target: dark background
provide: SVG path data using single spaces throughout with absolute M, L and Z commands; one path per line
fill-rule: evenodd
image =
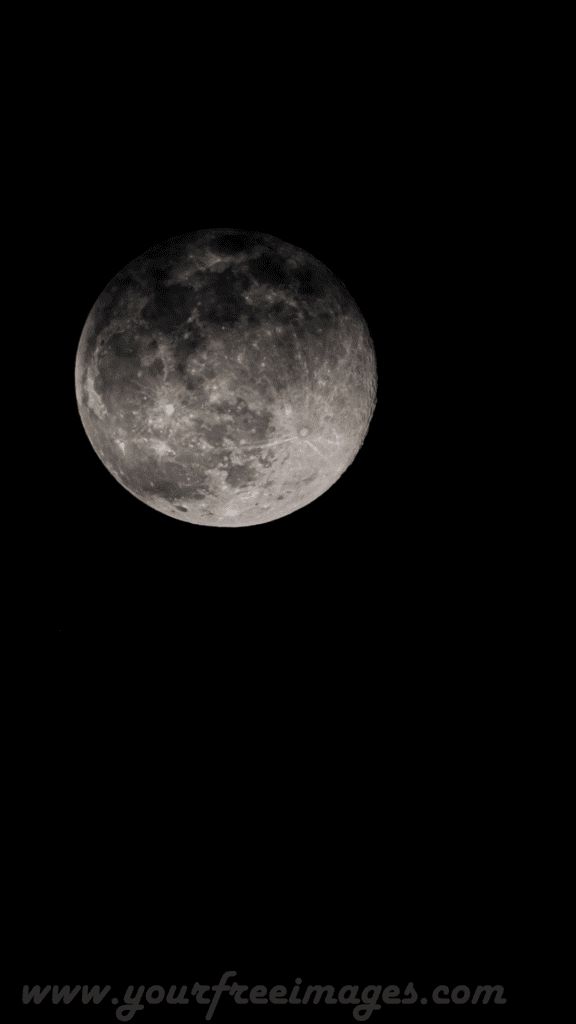
M 300 974 L 310 981 L 348 978 L 506 984 L 513 974 L 518 877 L 515 739 L 520 718 L 515 657 L 518 522 L 513 503 L 517 427 L 507 398 L 518 351 L 505 300 L 517 105 L 509 118 L 505 25 L 479 30 L 413 14 L 383 26 L 341 18 L 315 33 L 306 17 L 287 38 L 285 24 L 265 25 L 265 36 L 230 22 L 187 30 L 171 21 L 117 38 L 116 25 L 92 48 L 93 25 L 79 27 L 79 46 L 49 52 L 23 119 L 22 185 L 31 217 L 30 245 L 42 247 L 45 271 L 33 294 L 40 341 L 33 375 L 35 419 L 28 423 L 34 456 L 24 490 L 22 565 L 12 605 L 23 686 L 17 699 L 19 862 L 23 981 L 135 980 L 189 983 L 245 963 L 253 983 Z M 379 401 L 365 444 L 344 477 L 314 503 L 282 520 L 252 528 L 212 529 L 182 523 L 151 510 L 119 486 L 94 454 L 79 420 L 74 391 L 74 359 L 85 316 L 107 282 L 126 263 L 162 238 L 212 225 L 264 230 L 312 252 L 344 281 L 368 323 L 378 357 Z

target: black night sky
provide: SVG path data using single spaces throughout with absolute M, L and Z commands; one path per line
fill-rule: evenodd
M 225 947 L 243 921 L 242 900 L 263 908 L 254 948 L 278 935 L 277 964 L 297 967 L 299 951 L 328 950 L 340 899 L 357 919 L 338 950 L 341 970 L 366 948 L 365 964 L 395 963 L 406 982 L 420 968 L 435 980 L 499 981 L 503 973 L 478 967 L 487 948 L 480 936 L 494 932 L 491 955 L 505 946 L 504 909 L 490 883 L 489 866 L 497 863 L 498 885 L 507 885 L 510 855 L 503 829 L 513 783 L 504 766 L 515 702 L 509 688 L 514 662 L 506 643 L 513 626 L 515 430 L 506 400 L 518 345 L 502 312 L 503 284 L 492 262 L 506 190 L 506 136 L 471 49 L 434 46 L 415 16 L 384 31 L 375 49 L 361 49 L 368 27 L 339 25 L 353 61 L 323 35 L 322 55 L 302 25 L 289 49 L 248 40 L 236 54 L 229 25 L 227 53 L 211 37 L 194 36 L 193 59 L 174 56 L 176 25 L 168 48 L 131 46 L 129 63 L 111 31 L 96 70 L 83 45 L 39 81 L 23 122 L 30 158 L 23 164 L 22 181 L 33 224 L 30 247 L 46 268 L 34 294 L 37 351 L 28 449 L 33 453 L 32 493 L 22 512 L 23 567 L 12 605 L 26 694 L 36 714 L 21 738 L 24 802 L 38 811 L 41 834 L 57 845 L 52 881 L 40 871 L 35 844 L 24 844 L 26 892 L 45 896 L 44 926 L 54 919 L 54 891 L 65 891 L 80 862 L 85 874 L 75 882 L 73 904 L 99 906 L 111 870 L 120 908 L 135 884 L 142 909 L 148 888 L 135 881 L 149 845 L 161 835 L 171 863 L 162 886 L 186 877 L 200 895 L 179 891 L 186 918 L 167 926 L 181 961 L 188 950 L 228 970 Z M 101 463 L 86 437 L 75 402 L 74 364 L 80 333 L 93 302 L 119 269 L 161 239 L 213 225 L 268 232 L 315 255 L 344 282 L 367 322 L 377 352 L 378 403 L 366 440 L 352 465 L 332 488 L 304 509 L 266 525 L 216 530 L 180 522 L 151 509 L 123 489 Z M 447 895 L 432 946 L 441 969 L 412 945 L 432 893 Z M 320 916 L 327 940 L 318 938 L 306 913 L 295 922 L 274 913 L 274 903 L 295 907 L 308 891 L 333 907 Z M 60 844 L 53 811 L 56 795 L 66 806 L 72 845 Z M 395 900 L 407 905 L 396 919 L 409 934 L 406 948 L 388 927 Z M 339 850 L 355 845 L 358 865 L 337 878 Z M 110 809 L 106 829 L 77 808 L 87 803 Z M 467 875 L 465 899 L 447 896 L 460 868 Z M 246 858 L 248 872 L 271 879 L 265 893 L 239 869 Z M 86 921 L 65 931 L 69 939 L 86 934 Z M 30 376 L 29 346 L 24 348 L 22 374 Z M 107 932 L 101 919 L 91 937 Z

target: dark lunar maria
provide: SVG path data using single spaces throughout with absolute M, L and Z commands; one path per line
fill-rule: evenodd
M 353 460 L 364 439 L 375 406 L 377 377 L 374 350 L 365 321 L 342 283 L 319 261 L 295 246 L 263 233 L 214 228 L 180 236 L 154 246 L 119 272 L 97 299 L 83 328 L 76 360 L 76 393 L 81 419 L 94 449 L 114 477 L 136 497 L 157 510 L 190 523 L 217 526 L 247 526 L 274 520 L 305 506 L 329 488 Z

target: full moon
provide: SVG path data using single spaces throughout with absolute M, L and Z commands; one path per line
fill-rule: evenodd
M 122 269 L 105 288 L 90 311 L 78 345 L 75 379 L 79 412 L 91 445 L 114 478 L 138 499 L 164 514 L 194 524 L 224 527 L 250 526 L 275 520 L 304 507 L 330 488 L 353 461 L 367 433 L 375 405 L 377 377 L 374 349 L 366 323 L 345 286 L 321 262 L 303 250 L 267 234 L 230 229 L 215 229 L 186 234 L 156 245 Z

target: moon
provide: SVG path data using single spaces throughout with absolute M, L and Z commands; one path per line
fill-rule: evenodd
M 87 318 L 78 347 L 75 369 L 76 398 L 82 422 L 93 448 L 114 478 L 138 499 L 162 513 L 193 524 L 226 527 L 257 525 L 281 518 L 311 503 L 334 484 L 354 459 L 365 438 L 375 406 L 377 375 L 374 347 L 365 320 L 344 285 L 321 262 L 303 250 L 268 234 L 234 229 L 208 229 L 172 238 L 153 246 L 118 273 L 99 296 Z

